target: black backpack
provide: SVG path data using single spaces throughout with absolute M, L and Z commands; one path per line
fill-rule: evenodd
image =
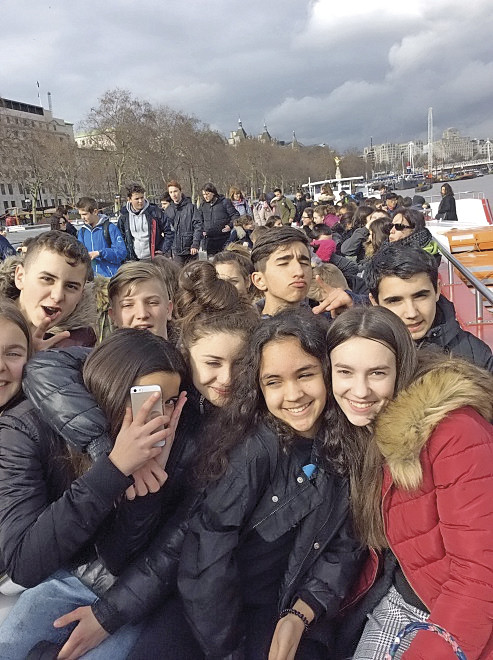
M 112 243 L 109 228 L 110 221 L 107 217 L 103 222 L 102 226 L 103 228 L 104 238 L 106 243 L 108 247 L 112 247 Z M 82 232 L 81 238 L 83 238 L 85 233 L 86 230 L 87 232 L 87 228 L 84 226 L 80 229 L 84 230 Z

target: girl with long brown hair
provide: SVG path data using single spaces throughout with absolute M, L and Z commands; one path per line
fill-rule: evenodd
M 368 620 L 353 660 L 382 660 L 398 632 L 408 624 L 431 622 L 453 635 L 468 659 L 493 658 L 493 568 L 488 558 L 493 551 L 493 506 L 490 495 L 493 484 L 493 378 L 488 372 L 458 358 L 436 354 L 417 354 L 409 332 L 397 316 L 382 307 L 350 309 L 335 320 L 328 333 L 328 348 L 330 361 L 335 423 L 332 432 L 343 435 L 348 451 L 361 458 L 351 464 L 353 517 L 361 538 L 372 550 L 373 561 L 377 550 L 386 555 L 389 583 L 383 596 L 368 615 Z M 416 636 L 403 638 L 404 658 L 452 657 L 453 652 L 439 636 L 421 630 Z M 376 571 L 367 585 L 374 583 Z
M 139 504 L 121 498 L 133 483 L 132 474 L 148 462 L 163 454 L 168 455 L 178 414 L 173 411 L 179 399 L 181 383 L 186 378 L 186 368 L 180 353 L 168 342 L 146 331 L 124 329 L 117 331 L 103 342 L 86 360 L 83 372 L 84 384 L 102 410 L 108 422 L 112 445 L 93 462 L 74 445 L 67 445 L 55 428 L 52 419 L 40 415 L 28 398 L 0 418 L 0 549 L 7 573 L 16 583 L 25 587 L 34 587 L 50 576 L 49 584 L 62 583 L 66 589 L 86 589 L 70 571 L 101 560 L 105 563 L 104 580 L 111 580 L 111 572 L 145 543 L 155 517 L 152 507 L 143 519 Z M 0 657 L 24 658 L 37 639 L 36 632 L 42 616 L 52 623 L 58 614 L 51 609 L 53 604 L 48 595 L 42 607 L 32 608 L 32 589 L 27 589 L 0 628 Z M 129 404 L 130 386 L 160 384 L 161 394 L 152 394 L 133 419 Z M 69 394 L 65 401 L 62 415 L 69 416 L 78 405 Z M 73 348 L 66 351 L 75 360 L 85 358 L 87 350 Z M 161 396 L 163 414 L 150 418 L 151 408 Z M 55 365 L 44 369 L 43 379 L 57 379 L 57 370 Z M 67 634 L 51 627 L 50 640 L 61 642 Z M 82 411 L 79 417 L 81 427 L 87 411 Z M 168 442 L 168 446 L 156 446 L 163 440 Z

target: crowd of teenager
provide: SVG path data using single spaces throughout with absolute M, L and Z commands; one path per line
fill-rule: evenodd
M 468 660 L 493 658 L 493 403 L 493 357 L 489 346 L 459 326 L 452 303 L 440 293 L 439 250 L 428 229 L 422 198 L 401 199 L 394 192 L 380 198 L 338 200 L 327 186 L 316 203 L 299 191 L 292 202 L 279 188 L 252 204 L 237 186 L 224 197 L 211 182 L 203 185 L 201 204 L 194 204 L 177 181 L 170 181 L 160 207 L 147 201 L 143 187 L 132 184 L 116 224 L 99 212 L 95 199 L 83 196 L 76 205 L 83 223 L 74 237 L 63 214 L 18 255 L 5 258 L 0 272 L 0 592 L 21 594 L 0 627 L 0 660 L 48 659 L 291 660 L 384 660 L 397 634 L 410 623 L 417 626 L 400 640 L 399 657 L 414 660 L 454 658 L 461 648 Z M 159 385 L 139 409 L 131 410 L 131 389 Z

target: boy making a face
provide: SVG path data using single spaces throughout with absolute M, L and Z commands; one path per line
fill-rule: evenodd
M 48 348 L 70 338 L 64 345 L 87 344 L 89 328 L 83 326 L 81 320 L 75 321 L 76 310 L 81 301 L 86 281 L 92 276 L 91 261 L 86 247 L 69 234 L 50 230 L 40 235 L 29 245 L 23 261 L 16 266 L 14 278 L 15 287 L 19 297 L 12 296 L 31 327 L 36 350 Z M 52 328 L 61 325 L 69 327 L 70 331 L 61 332 L 45 340 L 44 334 Z

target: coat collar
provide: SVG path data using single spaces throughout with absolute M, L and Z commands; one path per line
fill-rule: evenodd
M 377 419 L 375 425 L 375 441 L 385 460 L 395 484 L 408 490 L 416 489 L 420 485 L 422 478 L 422 469 L 420 461 L 420 453 L 433 431 L 444 418 L 453 411 L 466 406 L 472 407 L 489 422 L 493 421 L 493 376 L 472 364 L 457 358 L 444 358 L 432 364 L 429 369 L 418 377 L 390 403 Z

